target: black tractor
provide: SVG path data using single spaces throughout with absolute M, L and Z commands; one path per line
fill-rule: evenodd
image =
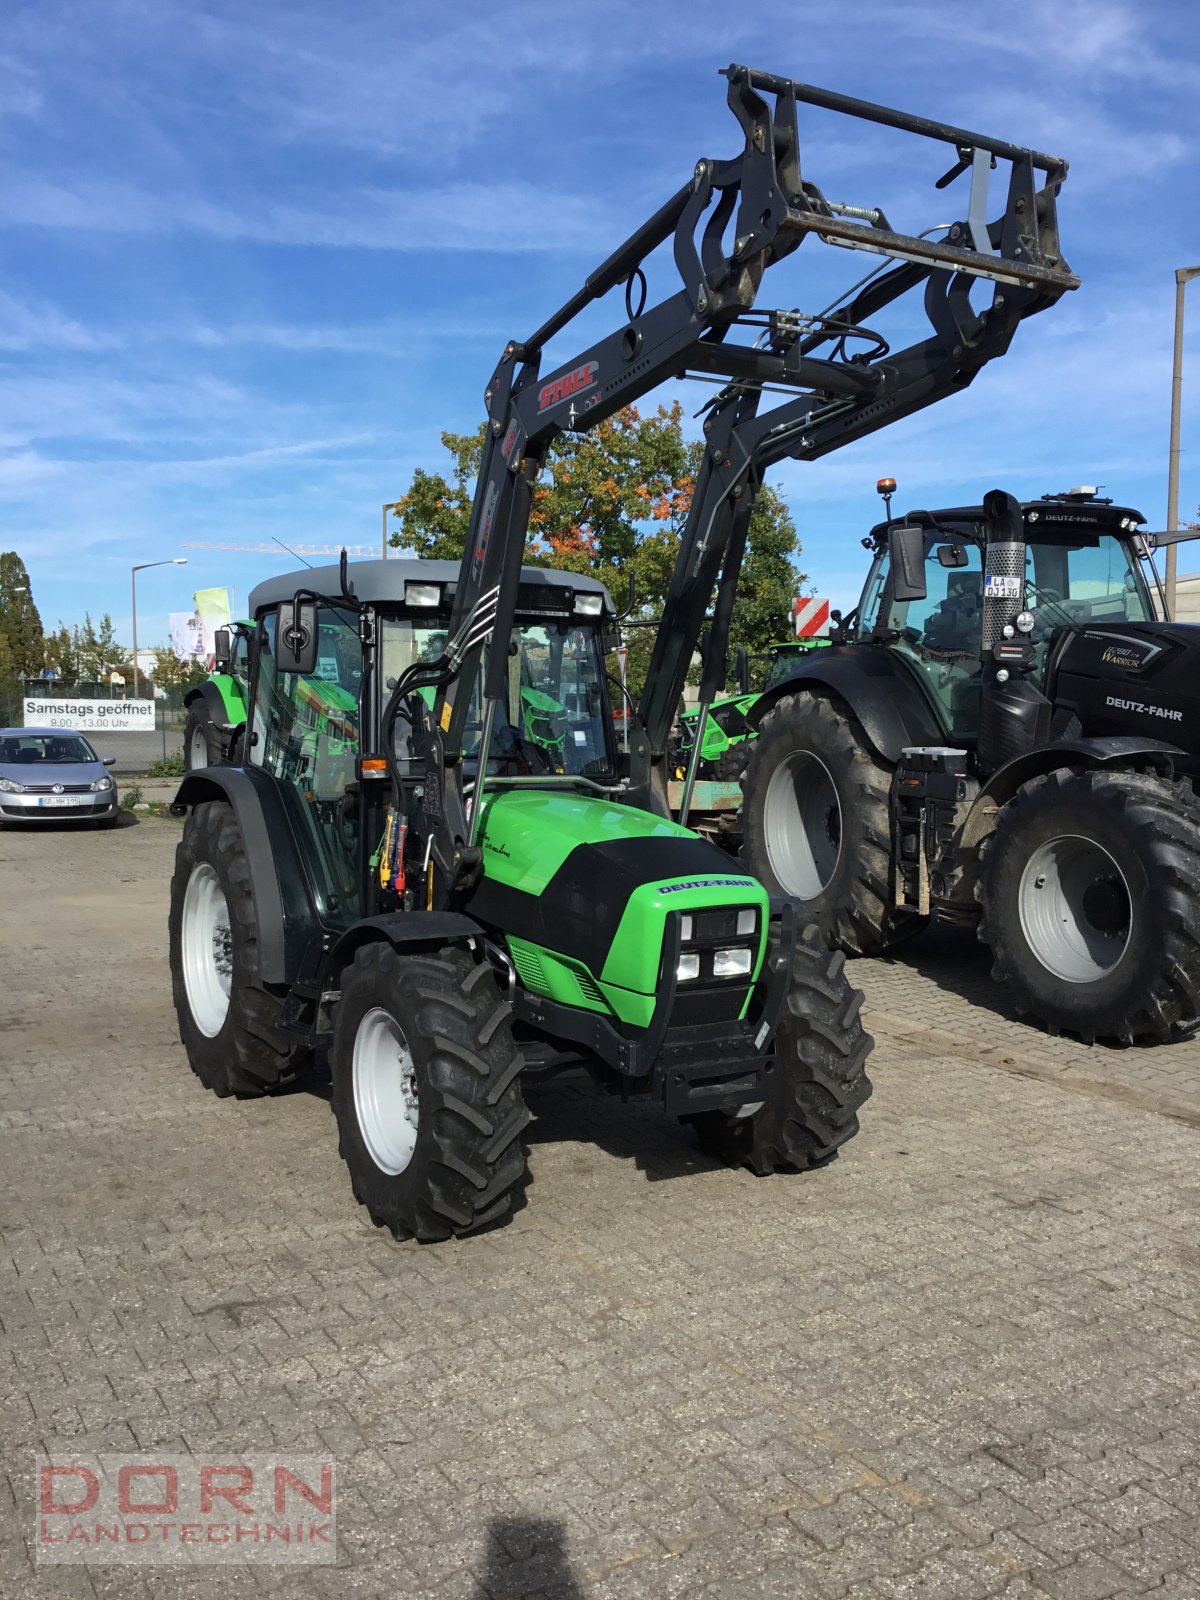
M 838 622 L 832 647 L 800 658 L 790 676 L 759 698 L 750 717 L 759 729 L 743 784 L 743 858 L 770 890 L 793 897 L 843 951 L 867 955 L 887 952 L 934 918 L 979 932 L 1018 1008 L 1052 1029 L 1095 1038 L 1165 1040 L 1195 1026 L 1200 1010 L 1200 628 L 1168 622 L 1150 556 L 1160 537 L 1139 532 L 1144 516 L 1078 488 L 1024 503 L 996 489 L 979 505 L 888 517 L 863 541 L 875 556 L 858 607 Z

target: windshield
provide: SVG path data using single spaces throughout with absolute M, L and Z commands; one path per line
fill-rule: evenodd
M 99 758 L 86 739 L 77 734 L 15 734 L 0 739 L 0 761 L 16 764 L 50 764 L 95 763 Z
M 574 775 L 602 778 L 613 775 L 613 741 L 604 682 L 604 667 L 596 629 L 571 620 L 518 623 L 510 637 L 507 693 L 497 712 L 490 751 L 489 774 L 509 776 Z M 383 674 L 386 693 L 414 660 L 434 660 L 445 651 L 445 627 L 385 619 L 383 623 Z M 468 765 L 476 755 L 482 728 L 482 694 L 477 683 L 463 752 Z M 396 722 L 396 751 L 403 771 L 411 757 L 409 721 L 402 715 Z M 436 691 L 427 688 L 418 693 L 432 707 Z
M 1039 621 L 1038 635 L 1063 625 L 1098 622 L 1150 621 L 1154 614 L 1147 586 L 1124 543 L 1109 534 L 1087 537 L 1080 529 L 1081 543 L 1068 543 L 1056 536 L 1053 543 L 1030 543 L 1027 552 L 1027 604 Z

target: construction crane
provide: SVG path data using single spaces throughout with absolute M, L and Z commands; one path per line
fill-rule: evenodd
M 279 546 L 302 559 L 311 556 L 340 556 L 343 549 L 351 560 L 375 556 L 375 548 L 362 545 L 347 546 L 340 544 L 330 544 L 287 546 L 279 540 L 274 540 L 270 543 L 244 544 L 222 542 L 184 541 L 184 548 L 203 549 L 232 553 L 275 554 L 275 547 Z

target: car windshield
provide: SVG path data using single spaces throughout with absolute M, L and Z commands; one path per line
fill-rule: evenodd
M 5 735 L 0 741 L 0 761 L 13 764 L 60 764 L 97 762 L 98 757 L 86 739 L 77 734 L 30 734 L 21 733 Z
M 595 628 L 564 619 L 517 623 L 509 643 L 508 692 L 495 720 L 488 771 L 496 775 L 578 775 L 602 778 L 614 774 L 611 724 L 607 721 L 603 663 Z M 445 651 L 446 628 L 403 620 L 386 620 L 383 637 L 383 673 L 387 690 L 414 660 L 435 660 Z M 476 753 L 482 726 L 482 696 L 477 683 L 463 751 L 468 764 Z M 396 723 L 396 753 L 402 762 L 409 756 L 409 723 L 402 717 Z M 419 691 L 429 706 L 434 702 L 433 689 Z

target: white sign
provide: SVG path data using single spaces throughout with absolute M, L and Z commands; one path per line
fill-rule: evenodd
M 26 697 L 24 701 L 24 726 L 29 727 L 43 727 L 91 732 L 153 732 L 155 728 L 155 706 L 152 700 L 74 700 Z

